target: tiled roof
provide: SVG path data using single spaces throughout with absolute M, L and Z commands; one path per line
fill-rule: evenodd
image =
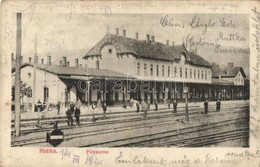
M 242 67 L 223 67 L 225 68 L 217 67 L 212 67 L 212 77 L 219 77 L 217 76 L 225 77 L 234 77 L 238 74 L 239 70 L 245 79 L 246 77 L 246 75 Z
M 173 61 L 177 59 L 180 59 L 180 53 L 184 50 L 187 54 L 186 60 L 195 65 L 210 67 L 212 65 L 201 57 L 193 53 L 187 51 L 184 45 L 176 45 L 174 46 L 166 45 L 162 43 L 158 42 L 148 42 L 145 40 L 139 40 L 126 37 L 112 34 L 108 34 L 100 40 L 95 46 L 82 56 L 85 58 L 91 56 L 100 56 L 100 51 L 101 45 L 107 43 L 104 41 L 110 42 L 110 41 L 114 42 L 120 47 L 119 52 L 118 54 L 131 53 L 138 57 L 154 59 L 157 59 L 169 61 Z
M 60 76 L 64 75 L 69 76 L 67 75 L 78 76 L 84 76 L 89 75 L 87 76 L 102 77 L 107 77 L 124 78 L 128 77 L 129 78 L 134 78 L 131 76 L 127 76 L 127 74 L 122 73 L 111 70 L 105 69 L 96 69 L 92 68 L 76 67 L 63 66 L 53 65 L 49 65 L 37 64 L 37 68 Z M 33 68 L 33 64 L 27 63 L 23 63 L 25 64 L 22 64 L 21 68 L 28 66 L 32 66 Z M 12 68 L 12 72 L 15 72 L 15 68 Z

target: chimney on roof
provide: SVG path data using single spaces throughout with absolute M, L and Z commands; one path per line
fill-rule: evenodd
M 47 56 L 47 65 L 51 65 L 51 56 Z
M 172 46 L 175 46 L 175 41 L 172 41 Z
M 30 56 L 28 59 L 29 63 L 32 63 L 32 58 Z
M 139 35 L 137 31 L 135 34 L 137 41 L 138 39 L 138 35 Z
M 166 40 L 166 45 L 169 45 L 169 40 Z
M 62 66 L 62 60 L 60 60 L 59 63 L 60 66 Z
M 233 68 L 234 67 L 234 63 L 230 63 L 229 61 L 228 66 L 229 68 Z
M 67 65 L 67 57 L 65 56 L 63 57 L 63 61 L 62 65 L 65 66 Z
M 155 37 L 153 36 L 151 36 L 151 42 L 155 42 Z
M 44 59 L 41 59 L 41 64 L 44 64 Z
M 14 61 L 15 60 L 14 55 L 14 53 L 12 53 L 11 56 L 11 60 Z
M 122 31 L 124 37 L 126 37 L 126 30 L 124 28 Z
M 68 60 L 67 62 L 67 66 L 70 66 L 70 62 Z
M 146 38 L 147 42 L 150 42 L 150 35 L 148 34 L 146 34 Z
M 119 35 L 119 28 L 115 28 L 116 34 L 117 35 Z
M 79 63 L 78 65 L 79 61 L 77 57 L 75 60 L 75 67 L 78 67 L 79 65 Z

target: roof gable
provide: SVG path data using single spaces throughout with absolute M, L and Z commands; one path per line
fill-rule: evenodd
M 92 56 L 101 56 L 100 51 L 103 45 L 110 44 L 114 44 L 117 50 L 117 54 L 131 53 L 139 58 L 144 58 L 157 59 L 169 61 L 174 61 L 179 60 L 182 52 L 186 53 L 186 61 L 187 61 L 194 65 L 210 67 L 212 65 L 201 57 L 193 53 L 187 51 L 184 45 L 169 46 L 159 42 L 149 42 L 145 40 L 139 40 L 126 37 L 112 34 L 108 34 L 100 40 L 96 45 L 85 54 L 84 54 L 83 58 L 86 58 Z
M 221 76 L 222 77 L 236 77 L 239 72 L 241 72 L 242 75 L 245 79 L 246 77 L 246 75 L 242 67 L 223 67 L 225 68 L 218 67 L 214 66 L 216 67 L 212 67 L 212 76 L 215 77 Z

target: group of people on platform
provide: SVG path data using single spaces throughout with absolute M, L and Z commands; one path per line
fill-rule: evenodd
M 80 113 L 81 115 L 80 107 L 75 107 L 74 103 L 73 105 L 72 103 L 66 111 L 67 120 L 68 126 L 73 126 L 73 114 L 75 117 L 76 123 L 79 127 L 80 123 Z M 150 103 L 143 100 L 140 102 L 136 100 L 132 99 L 130 101 L 130 107 L 134 107 L 135 104 L 137 114 L 138 113 L 141 112 L 145 113 L 143 115 L 145 119 L 147 116 L 147 112 L 150 108 Z M 91 105 L 92 111 L 92 117 L 91 121 L 94 122 L 96 122 L 97 118 L 95 116 L 94 112 L 96 108 L 97 107 L 102 108 L 103 112 L 103 117 L 105 118 L 107 110 L 107 107 L 105 102 L 101 103 L 100 99 L 98 102 L 97 100 L 97 106 L 94 104 Z M 176 100 L 174 100 L 172 104 L 173 106 L 173 113 L 177 113 L 177 106 L 178 104 Z M 216 105 L 216 112 L 220 112 L 221 104 L 220 100 L 217 100 Z M 208 100 L 205 100 L 204 105 L 204 113 L 207 114 L 208 112 Z M 158 103 L 156 99 L 155 98 L 154 103 L 155 107 L 154 110 L 157 111 L 158 111 Z M 171 104 L 168 100 L 168 109 L 170 109 Z M 60 109 L 60 108 L 58 105 L 58 114 Z M 124 109 L 126 106 L 124 106 L 125 104 L 123 105 Z
M 67 119 L 68 126 L 72 126 L 74 125 L 73 122 L 73 114 L 75 117 L 76 121 L 76 125 L 80 126 L 78 125 L 80 125 L 80 116 L 81 112 L 79 107 L 75 107 L 72 103 L 70 106 L 66 111 L 66 115 L 68 120 Z

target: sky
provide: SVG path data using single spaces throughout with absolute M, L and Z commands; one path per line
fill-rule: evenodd
M 139 32 L 139 39 L 145 39 L 147 34 L 154 35 L 156 41 L 164 43 L 168 39 L 171 45 L 174 40 L 176 45 L 184 43 L 192 38 L 195 43 L 201 40 L 200 42 L 217 43 L 223 48 L 238 48 L 249 49 L 249 15 L 211 14 L 113 14 L 109 15 L 101 14 L 67 14 L 25 13 L 22 18 L 22 54 L 25 60 L 34 55 L 36 49 L 40 58 L 46 58 L 47 55 L 51 55 L 53 61 L 57 61 L 63 56 L 74 58 L 79 58 L 92 47 L 108 33 L 114 33 L 117 26 L 120 30 L 119 32 L 122 36 L 122 29 L 126 29 L 126 37 L 135 38 L 135 33 Z M 236 53 L 214 53 L 215 47 L 203 45 L 195 46 L 191 49 L 189 41 L 186 48 L 194 50 L 197 47 L 198 54 L 207 60 L 220 61 L 216 56 L 230 56 L 229 61 L 236 57 Z M 219 39 L 221 33 L 225 36 L 232 34 L 238 34 L 243 40 L 233 39 L 231 40 L 227 38 L 224 40 Z M 243 54 L 239 59 L 249 58 L 249 54 Z M 221 24 L 220 20 L 224 20 L 225 24 Z M 166 21 L 172 25 L 172 26 L 166 25 Z M 37 46 L 34 45 L 37 37 Z M 15 42 L 12 49 L 15 51 Z M 205 33 L 205 26 L 207 26 L 207 30 Z

